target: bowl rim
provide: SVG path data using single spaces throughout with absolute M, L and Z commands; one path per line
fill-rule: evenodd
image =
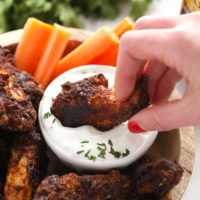
M 109 160 L 105 161 L 95 161 L 95 162 L 88 160 L 84 159 L 78 159 L 74 157 L 69 153 L 68 153 L 57 144 L 54 142 L 46 131 L 44 124 L 42 123 L 43 119 L 42 114 L 42 107 L 44 102 L 46 98 L 45 98 L 40 103 L 38 116 L 41 129 L 43 135 L 48 145 L 61 161 L 65 164 L 72 166 L 76 169 L 81 170 L 86 170 L 99 171 L 111 169 L 116 168 L 121 168 L 125 167 L 129 165 L 135 161 L 145 153 L 151 146 L 155 140 L 158 133 L 158 131 L 152 131 L 147 134 L 151 134 L 145 140 L 140 147 L 136 148 L 138 149 L 132 153 L 131 157 L 129 156 L 123 158 L 110 161 Z M 62 80 L 63 80 L 64 76 L 75 73 L 89 72 L 93 71 L 97 71 L 97 73 L 102 73 L 106 72 L 111 73 L 115 73 L 116 68 L 112 66 L 100 65 L 84 65 L 86 66 L 81 66 L 70 70 L 65 72 L 59 76 L 53 81 L 50 84 L 46 89 L 45 92 L 50 90 L 50 89 L 55 86 L 53 85 Z

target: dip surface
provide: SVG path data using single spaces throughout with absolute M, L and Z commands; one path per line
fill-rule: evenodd
M 79 67 L 64 73 L 51 83 L 46 90 L 40 104 L 39 113 L 39 122 L 45 139 L 50 147 L 63 162 L 80 170 L 86 169 L 93 170 L 101 170 L 119 167 L 124 167 L 130 164 L 141 156 L 151 145 L 156 137 L 157 132 L 151 132 L 136 135 L 130 132 L 127 127 L 127 121 L 109 131 L 102 132 L 91 126 L 87 125 L 81 126 L 76 128 L 64 127 L 54 115 L 50 113 L 50 108 L 52 104 L 52 98 L 54 98 L 62 91 L 61 85 L 67 81 L 74 82 L 78 81 L 84 78 L 92 76 L 98 73 L 103 73 L 108 80 L 109 84 L 109 87 L 114 87 L 115 67 L 90 65 L 87 66 Z

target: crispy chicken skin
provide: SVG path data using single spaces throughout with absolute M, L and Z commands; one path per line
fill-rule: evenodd
M 139 160 L 131 166 L 130 166 L 128 170 L 129 172 L 129 176 L 131 177 L 132 181 L 132 188 L 134 188 L 132 195 L 134 198 L 135 194 L 137 197 L 141 196 L 141 197 L 145 196 L 148 199 L 155 199 L 153 200 L 159 199 L 164 195 L 174 186 L 179 183 L 180 180 L 183 173 L 183 168 L 179 165 L 174 162 L 170 161 L 166 159 L 154 156 L 146 155 Z
M 50 176 L 43 180 L 41 184 L 37 190 L 34 199 L 37 200 L 42 200 L 46 199 L 51 200 L 55 199 L 60 200 L 83 200 L 96 199 L 100 200 L 105 199 L 112 199 L 114 200 L 127 199 L 128 192 L 130 191 L 131 182 L 127 176 L 120 175 L 120 171 L 114 170 L 109 172 L 109 174 L 95 175 L 87 175 L 79 176 L 74 173 L 67 174 L 60 177 L 56 175 Z
M 1 65 L 0 66 L 0 127 L 5 130 L 23 132 L 27 131 L 32 129 L 36 119 L 36 112 L 32 105 L 31 101 L 29 99 L 15 80 L 12 74 L 7 70 L 5 66 Z
M 127 170 L 120 172 L 117 170 L 111 170 L 108 174 L 90 175 L 85 175 L 79 176 L 74 173 L 67 174 L 62 176 L 53 175 L 45 178 L 41 183 L 37 189 L 34 196 L 34 200 L 55 200 L 53 199 L 62 200 L 91 200 L 95 199 L 102 200 L 160 200 L 172 187 L 178 183 L 181 177 L 183 170 L 179 165 L 174 162 L 161 158 L 152 156 L 145 156 L 135 163 Z
M 115 126 L 129 119 L 130 117 L 141 109 L 147 106 L 149 101 L 147 90 L 146 78 L 142 77 L 137 83 L 134 91 L 130 97 L 124 102 L 120 102 L 116 100 L 115 93 L 113 89 L 108 88 L 108 81 L 103 74 L 97 74 L 97 75 L 84 79 L 74 83 L 68 82 L 62 85 L 62 92 L 53 100 L 53 104 L 51 108 L 51 112 L 59 119 L 64 126 L 73 127 L 77 127 L 83 125 L 91 125 L 102 131 L 106 131 L 111 129 Z
M 0 45 L 0 64 L 4 65 L 9 72 L 13 75 L 16 82 L 17 82 L 24 92 L 30 99 L 35 109 L 38 110 L 39 104 L 44 92 L 43 89 L 42 85 L 33 79 L 33 77 L 26 72 L 15 68 L 15 62 L 14 57 L 10 52 L 8 49 L 2 48 Z
M 13 142 L 11 149 L 11 157 L 9 162 L 4 191 L 5 200 L 28 200 L 32 198 L 33 191 L 38 185 L 40 181 L 42 175 L 44 175 L 47 161 L 45 153 L 45 147 L 42 139 L 40 134 L 34 130 L 26 133 L 17 134 Z

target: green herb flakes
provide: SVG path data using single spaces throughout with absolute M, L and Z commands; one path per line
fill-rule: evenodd
M 46 119 L 50 117 L 51 115 L 52 117 L 52 113 L 48 112 L 44 114 L 44 119 Z
M 75 153 L 80 154 L 84 152 L 84 150 L 81 150 Z
M 94 155 L 91 156 L 87 159 L 91 160 L 96 161 L 96 156 L 92 156 Z
M 113 146 L 113 144 L 111 140 L 109 138 L 108 144 L 111 146 Z
M 107 149 L 106 146 L 106 144 L 104 143 L 97 143 L 97 145 L 102 146 L 103 146 L 105 150 Z
M 125 157 L 129 155 L 130 154 L 130 150 L 126 149 L 126 152 L 121 154 L 123 155 L 121 156 Z
M 56 119 L 55 117 L 52 122 L 52 124 L 55 123 Z
M 89 156 L 88 156 L 91 150 L 90 148 L 85 155 L 85 157 L 89 158 Z
M 89 143 L 89 141 L 81 141 L 83 142 L 79 142 L 82 144 Z

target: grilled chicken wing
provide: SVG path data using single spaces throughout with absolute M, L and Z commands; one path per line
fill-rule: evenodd
M 131 166 L 127 173 L 127 170 L 124 175 L 117 170 L 111 170 L 108 174 L 90 175 L 85 175 L 79 176 L 74 173 L 67 174 L 60 177 L 56 175 L 53 175 L 45 178 L 38 187 L 34 196 L 34 200 L 55 200 L 53 199 L 62 200 L 90 200 L 94 199 L 103 200 L 154 200 L 160 200 L 162 196 L 166 194 L 172 187 L 178 183 L 181 177 L 183 170 L 179 165 L 175 163 L 162 158 L 155 157 L 151 156 L 146 156 Z
M 0 64 L 4 65 L 9 72 L 13 75 L 16 82 L 17 82 L 24 92 L 30 99 L 35 109 L 38 110 L 39 104 L 40 101 L 43 95 L 43 89 L 42 85 L 33 79 L 33 77 L 26 72 L 15 68 L 15 61 L 13 56 L 8 49 L 2 48 L 0 45 Z
M 42 174 L 43 176 L 47 161 L 45 153 L 44 144 L 40 134 L 33 130 L 27 133 L 17 134 L 13 142 L 11 150 L 11 156 L 9 164 L 8 169 L 4 191 L 5 200 L 27 200 L 31 199 L 33 191 L 38 185 Z
M 129 119 L 132 115 L 148 105 L 149 100 L 147 92 L 146 82 L 146 78 L 142 77 L 137 83 L 134 91 L 130 97 L 124 102 L 120 102 L 116 100 L 115 94 L 114 90 L 108 88 L 108 82 L 102 73 L 97 75 L 90 77 L 74 83 L 68 82 L 62 85 L 62 92 L 53 100 L 53 104 L 51 108 L 51 112 L 59 119 L 64 126 L 75 127 L 83 125 L 91 125 L 102 131 L 109 130 L 115 126 Z
M 5 66 L 1 65 L 0 66 L 0 127 L 5 130 L 22 132 L 27 131 L 32 129 L 36 119 L 36 112 L 32 105 L 31 101 L 29 99 L 25 94 L 21 88 L 16 82 L 12 74 L 7 70 Z
M 120 175 L 119 171 L 113 169 L 109 174 L 103 175 L 89 175 L 79 176 L 74 173 L 67 174 L 60 177 L 56 175 L 50 176 L 43 180 L 36 193 L 34 197 L 35 200 L 42 200 L 46 199 L 51 200 L 55 199 L 60 200 L 77 200 L 96 199 L 100 200 L 105 199 L 112 199 L 116 200 L 127 199 L 127 196 L 130 189 L 131 183 L 127 176 Z
M 183 168 L 179 165 L 174 162 L 158 157 L 154 156 L 146 155 L 138 161 L 131 166 L 130 165 L 129 172 L 129 176 L 131 177 L 132 181 L 132 188 L 134 188 L 134 193 L 132 193 L 132 196 L 142 197 L 144 196 L 148 199 L 155 199 L 153 200 L 159 199 L 164 195 L 174 186 L 179 183 L 180 180 L 183 173 Z

